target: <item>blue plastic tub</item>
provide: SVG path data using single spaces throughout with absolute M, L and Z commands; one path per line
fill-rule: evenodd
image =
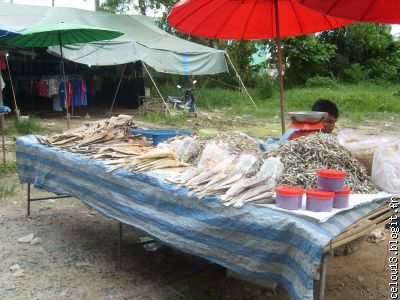
M 134 129 L 129 132 L 132 134 L 140 134 L 146 137 L 147 140 L 151 141 L 154 146 L 155 146 L 164 141 L 172 137 L 182 135 L 192 135 L 192 132 L 187 130 L 167 129 L 142 129 L 140 130 Z

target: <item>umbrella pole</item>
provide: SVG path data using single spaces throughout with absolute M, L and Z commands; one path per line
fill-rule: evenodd
M 60 51 L 61 58 L 62 74 L 64 83 L 65 93 L 66 112 L 67 126 L 68 129 L 70 129 L 70 118 L 68 104 L 68 100 L 67 102 L 68 96 L 67 85 L 65 73 L 63 55 L 62 48 L 62 44 L 61 33 L 62 32 L 58 31 L 58 35 Z
M 280 30 L 279 17 L 278 0 L 274 0 L 275 11 L 276 31 L 277 54 L 277 58 L 278 62 L 277 61 L 278 73 L 279 80 L 280 96 L 280 106 L 281 126 L 282 134 L 286 133 L 285 132 L 285 121 L 284 117 L 285 107 L 284 92 L 284 88 L 282 70 L 282 54 L 281 43 Z
M 9 76 L 10 82 L 11 87 L 14 101 L 15 107 L 15 111 L 17 116 L 17 120 L 20 121 L 20 111 L 19 111 L 17 103 L 14 89 L 13 84 L 11 73 L 8 60 L 8 54 L 6 54 L 5 59 L 6 57 L 6 62 Z

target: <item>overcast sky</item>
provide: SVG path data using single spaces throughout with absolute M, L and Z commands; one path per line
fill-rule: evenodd
M 84 9 L 89 10 L 94 10 L 95 7 L 94 0 L 55 0 L 55 6 L 60 7 L 72 7 Z M 51 6 L 52 4 L 52 0 L 13 0 L 13 3 L 20 4 L 38 5 L 47 6 Z M 395 25 L 393 26 L 392 27 L 392 34 L 400 35 L 400 25 Z M 10 0 L 0 0 L 0 2 L 10 3 Z M 102 2 L 104 1 L 100 1 L 100 3 Z

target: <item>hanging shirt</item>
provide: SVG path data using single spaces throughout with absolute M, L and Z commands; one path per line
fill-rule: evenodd
M 77 79 L 74 79 L 70 81 L 72 86 L 72 102 L 74 106 L 80 106 L 82 105 L 81 100 L 81 80 Z
M 53 78 L 48 80 L 48 93 L 49 97 L 53 97 L 51 96 L 56 95 L 59 93 L 59 89 L 60 81 L 57 79 Z
M 5 83 L 1 75 L 0 77 L 0 90 L 2 91 L 4 89 L 5 85 Z
M 48 81 L 46 80 L 40 80 L 39 83 L 39 88 L 38 95 L 41 97 L 49 97 L 48 88 Z
M 81 96 L 82 104 L 83 106 L 87 106 L 87 91 L 86 82 L 83 80 L 81 80 Z
M 66 104 L 66 96 L 65 85 L 63 81 L 61 81 L 59 87 L 60 104 L 61 107 L 65 108 L 67 107 Z
M 73 87 L 71 82 L 70 80 L 67 84 L 67 103 L 68 107 L 70 107 L 72 102 L 71 103 L 71 99 L 73 91 Z
M 5 71 L 7 67 L 6 61 L 4 56 L 0 56 L 0 69 L 1 71 Z

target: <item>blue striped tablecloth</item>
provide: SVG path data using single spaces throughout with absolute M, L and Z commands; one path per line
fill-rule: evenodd
M 306 218 L 271 209 L 246 205 L 240 209 L 224 206 L 214 197 L 207 197 L 201 200 L 188 197 L 186 188 L 173 191 L 175 185 L 165 184 L 160 178 L 143 173 L 132 173 L 122 169 L 109 173 L 105 172 L 108 166 L 99 161 L 88 160 L 79 155 L 38 144 L 33 136 L 26 136 L 17 139 L 16 146 L 17 167 L 21 183 L 29 183 L 52 192 L 74 196 L 84 203 L 108 217 L 141 230 L 163 243 L 187 253 L 202 257 L 246 276 L 277 282 L 289 292 L 293 299 L 313 299 L 313 277 L 322 256 L 324 246 L 345 228 L 360 218 L 381 205 L 386 200 L 380 199 L 367 205 L 338 214 L 324 223 L 319 223 Z

